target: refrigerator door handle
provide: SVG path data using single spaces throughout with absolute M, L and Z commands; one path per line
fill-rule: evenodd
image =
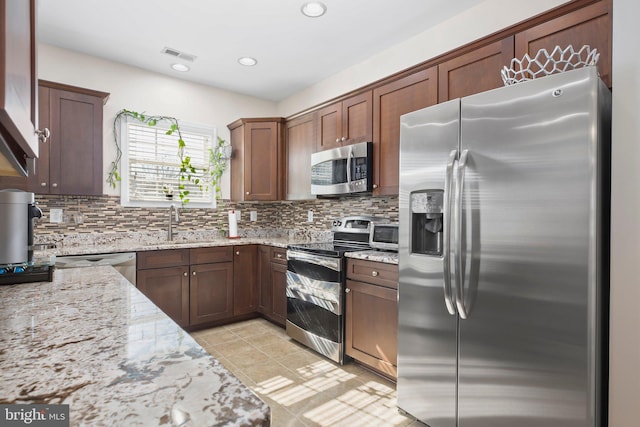
M 462 256 L 462 198 L 464 187 L 465 169 L 467 164 L 468 154 L 468 150 L 463 150 L 456 168 L 456 185 L 454 201 L 454 256 L 455 260 L 454 273 L 456 293 L 456 305 L 460 319 L 467 319 L 469 315 L 464 302 L 464 268 Z
M 444 297 L 446 306 L 450 315 L 455 315 L 456 311 L 453 292 L 451 282 L 450 251 L 451 221 L 452 217 L 451 212 L 451 196 L 454 165 L 458 155 L 458 150 L 451 150 L 446 168 L 443 209 L 444 207 L 443 230 L 443 241 L 442 245 L 444 278 Z

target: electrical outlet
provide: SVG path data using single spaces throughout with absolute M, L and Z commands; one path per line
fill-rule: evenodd
M 313 222 L 313 212 L 314 211 L 310 210 L 308 212 L 307 222 Z
M 50 209 L 50 223 L 62 223 L 63 221 L 63 210 L 61 209 Z
M 257 211 L 250 211 L 250 221 L 254 222 L 257 221 Z
M 239 210 L 235 210 L 236 219 L 238 222 L 241 221 L 241 211 Z

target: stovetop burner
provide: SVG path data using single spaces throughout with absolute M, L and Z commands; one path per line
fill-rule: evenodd
M 12 264 L 6 264 L 0 265 L 0 285 L 7 285 L 34 282 L 47 281 L 51 281 L 54 268 L 49 262 L 27 262 L 26 263 Z

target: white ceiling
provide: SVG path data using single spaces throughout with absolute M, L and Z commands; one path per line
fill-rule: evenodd
M 321 18 L 307 18 L 300 13 L 300 7 L 308 0 L 38 0 L 38 41 L 56 46 L 196 82 L 273 101 L 279 101 L 412 36 L 482 1 L 477 0 L 323 0 L 328 12 Z M 169 68 L 176 59 L 160 52 L 165 46 L 197 56 L 193 63 L 182 61 L 191 67 L 191 71 L 182 74 Z M 252 56 L 258 60 L 258 66 L 241 67 L 236 60 L 242 56 Z

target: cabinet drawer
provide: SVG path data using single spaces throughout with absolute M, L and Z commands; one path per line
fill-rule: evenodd
M 351 259 L 347 258 L 347 277 L 351 279 L 397 289 L 398 283 L 398 266 L 394 264 L 390 264 L 372 261 Z
M 233 260 L 233 246 L 226 246 L 224 247 L 194 248 L 190 249 L 190 262 L 192 265 L 201 264 L 223 262 L 229 262 Z
M 286 264 L 287 263 L 286 252 L 286 248 L 281 248 L 277 247 L 272 249 L 272 261 L 275 262 L 282 264 Z
M 139 270 L 159 268 L 181 266 L 189 265 L 189 249 L 172 249 L 168 250 L 160 250 L 137 252 L 137 269 Z

